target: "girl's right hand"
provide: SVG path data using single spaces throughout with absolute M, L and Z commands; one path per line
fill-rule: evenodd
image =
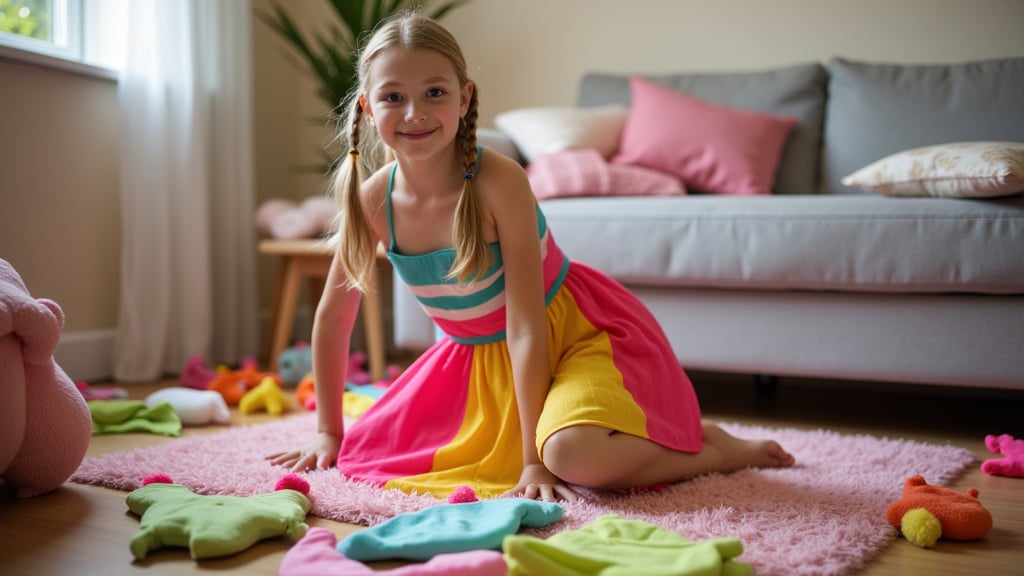
M 264 457 L 272 464 L 288 467 L 290 472 L 303 472 L 312 469 L 327 469 L 335 464 L 341 444 L 341 437 L 330 433 L 320 432 L 315 439 L 308 444 L 298 449 L 279 452 L 270 454 Z

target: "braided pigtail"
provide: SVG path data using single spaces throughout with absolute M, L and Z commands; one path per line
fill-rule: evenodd
M 457 135 L 457 143 L 462 153 L 465 178 L 456 209 L 453 225 L 453 241 L 456 251 L 456 257 L 448 276 L 468 285 L 484 276 L 493 262 L 493 254 L 483 237 L 482 228 L 482 211 L 475 190 L 474 180 L 478 157 L 476 130 L 478 117 L 478 103 L 477 90 L 473 89 L 467 111 Z
M 356 288 L 365 293 L 370 287 L 370 280 L 375 262 L 375 247 L 373 243 L 373 235 L 363 205 L 361 197 L 360 154 L 359 150 L 361 124 L 363 120 L 363 111 L 357 96 L 353 95 L 349 115 L 348 126 L 350 147 L 346 158 L 340 162 L 335 178 L 335 195 L 341 217 L 338 230 L 337 253 L 341 264 L 348 278 L 346 284 L 346 288 Z

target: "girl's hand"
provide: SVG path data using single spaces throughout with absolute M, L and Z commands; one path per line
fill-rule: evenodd
M 502 494 L 501 497 L 521 497 L 533 500 L 539 500 L 553 502 L 559 500 L 574 502 L 579 499 L 578 494 L 559 478 L 552 474 L 542 463 L 528 465 L 524 468 L 519 482 L 516 486 Z
M 333 434 L 323 432 L 318 434 L 316 438 L 308 444 L 298 449 L 270 454 L 264 457 L 273 464 L 288 467 L 290 472 L 302 472 L 312 469 L 326 469 L 334 465 L 341 445 L 341 438 Z

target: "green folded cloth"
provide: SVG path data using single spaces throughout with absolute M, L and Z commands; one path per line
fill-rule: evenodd
M 622 576 L 642 574 L 648 576 L 749 576 L 753 574 L 752 566 L 734 559 L 743 552 L 742 542 L 735 538 L 724 538 L 695 542 L 659 526 L 645 522 L 625 519 L 610 513 L 576 530 L 563 532 L 550 536 L 546 540 L 526 535 L 509 535 L 503 539 L 503 551 L 509 568 L 508 575 L 515 576 L 557 574 L 561 576 Z
M 141 400 L 95 400 L 87 402 L 92 416 L 92 435 L 137 432 L 146 432 L 175 437 L 180 436 L 182 428 L 180 417 L 169 402 L 162 402 L 149 407 Z

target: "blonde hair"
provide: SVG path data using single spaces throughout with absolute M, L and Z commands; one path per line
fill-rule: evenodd
M 364 130 L 366 121 L 359 96 L 364 93 L 369 70 L 373 62 L 384 52 L 395 47 L 430 49 L 447 58 L 455 70 L 461 88 L 470 82 L 466 69 L 466 61 L 455 38 L 436 21 L 413 12 L 405 12 L 382 23 L 366 43 L 358 58 L 356 86 L 347 100 L 347 119 L 341 126 L 342 135 L 349 145 L 348 155 L 339 162 L 334 176 L 333 187 L 341 216 L 336 237 L 338 258 L 348 277 L 347 287 L 366 291 L 369 286 L 375 259 L 372 231 L 361 199 L 361 170 L 371 170 L 383 164 L 382 145 L 373 129 Z M 466 115 L 460 123 L 455 142 L 466 175 L 454 216 L 452 235 L 456 256 L 447 277 L 468 284 L 483 276 L 493 262 L 493 255 L 483 238 L 480 205 L 475 193 L 473 179 L 478 158 L 476 130 L 478 117 L 477 91 L 473 90 Z

